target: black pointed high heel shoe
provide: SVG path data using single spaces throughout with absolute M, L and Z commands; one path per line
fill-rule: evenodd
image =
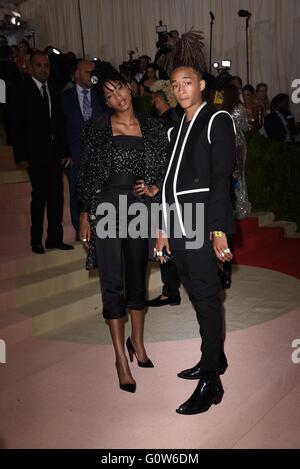
M 120 383 L 119 385 L 121 390 L 132 393 L 135 393 L 136 389 L 136 384 L 129 383 L 127 384 L 122 384 Z
M 135 393 L 136 389 L 136 383 L 129 383 L 121 384 L 119 381 L 119 386 L 121 390 L 132 393 Z M 117 367 L 117 363 L 115 363 L 116 369 Z
M 149 358 L 144 362 L 139 361 L 137 355 L 137 354 L 133 345 L 130 337 L 129 336 L 126 342 L 126 345 L 128 352 L 130 360 L 130 362 L 133 362 L 133 356 L 135 356 L 139 367 L 146 368 L 153 368 L 154 366 L 152 362 Z

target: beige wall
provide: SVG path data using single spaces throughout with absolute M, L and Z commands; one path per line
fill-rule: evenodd
M 228 58 L 232 59 L 232 73 L 241 75 L 246 81 L 245 40 L 245 19 L 238 17 L 237 13 L 240 8 L 247 9 L 252 12 L 250 31 L 250 57 L 251 69 L 250 80 L 254 85 L 260 81 L 265 81 L 269 84 L 271 97 L 279 91 L 291 93 L 291 84 L 293 79 L 300 77 L 300 0 L 139 0 L 80 0 L 86 53 L 92 57 L 97 56 L 116 65 L 128 59 L 127 50 L 138 48 L 139 54 L 146 53 L 153 58 L 155 54 L 155 44 L 157 37 L 154 28 L 161 18 L 170 29 L 178 29 L 181 34 L 192 27 L 203 31 L 208 45 L 210 20 L 209 11 L 214 11 L 215 17 L 213 58 L 217 59 Z M 64 50 L 71 50 L 80 55 L 82 51 L 77 0 L 27 0 L 20 6 L 23 13 L 37 33 L 37 43 L 41 48 L 50 43 Z M 294 110 L 298 113 L 299 104 Z

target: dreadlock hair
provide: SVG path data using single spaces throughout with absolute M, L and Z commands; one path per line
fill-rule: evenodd
M 189 32 L 182 34 L 182 36 L 177 43 L 174 57 L 172 71 L 180 67 L 189 67 L 193 68 L 198 75 L 200 80 L 203 78 L 203 73 L 207 71 L 207 67 L 205 57 L 203 52 L 204 42 L 203 44 L 204 37 L 202 31 L 190 30 Z

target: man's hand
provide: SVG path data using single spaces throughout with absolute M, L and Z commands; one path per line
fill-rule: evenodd
M 91 231 L 90 224 L 88 218 L 88 213 L 83 211 L 80 215 L 80 229 L 79 231 L 80 239 L 86 248 L 88 249 L 91 236 Z
M 221 262 L 230 261 L 232 260 L 233 256 L 228 246 L 227 238 L 225 233 L 224 232 L 222 236 L 216 236 L 215 237 L 213 233 L 211 233 L 211 237 L 213 245 L 213 248 L 217 257 Z
M 16 165 L 19 170 L 27 170 L 29 168 L 29 164 L 28 161 L 22 161 L 20 162 L 16 164 L 18 165 Z
M 135 193 L 140 196 L 154 197 L 159 191 L 159 188 L 156 186 L 155 185 L 149 186 L 145 184 L 144 180 L 138 180 L 137 179 L 136 184 L 133 188 Z
M 163 255 L 163 251 L 165 248 L 166 253 L 170 255 L 171 253 L 167 236 L 165 232 L 161 230 L 158 230 L 156 241 L 156 247 L 155 245 L 153 256 L 157 258 L 160 262 L 162 264 L 167 262 L 164 256 Z

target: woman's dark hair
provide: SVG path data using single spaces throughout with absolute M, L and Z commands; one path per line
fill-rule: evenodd
M 245 85 L 242 89 L 242 92 L 247 91 L 248 91 L 252 94 L 254 95 L 255 93 L 254 87 L 250 84 Z
M 239 90 L 235 85 L 231 84 L 228 85 L 224 87 L 224 98 L 222 106 L 222 109 L 225 110 L 231 114 L 236 106 L 241 103 L 239 94 Z
M 23 39 L 19 41 L 19 46 L 22 44 L 26 45 L 28 49 L 28 53 L 32 52 L 31 51 L 31 48 L 28 41 L 25 39 Z
M 96 67 L 94 74 L 98 77 L 99 81 L 98 83 L 99 89 L 102 95 L 104 94 L 104 88 L 108 88 L 106 84 L 110 82 L 112 87 L 116 86 L 112 83 L 116 81 L 119 85 L 123 86 L 128 84 L 128 82 L 121 73 L 116 70 L 110 63 L 106 62 L 100 62 L 99 66 Z
M 241 88 L 243 83 L 241 77 L 237 75 L 235 76 L 233 76 L 230 78 L 230 82 L 234 81 L 238 81 L 238 82 Z

